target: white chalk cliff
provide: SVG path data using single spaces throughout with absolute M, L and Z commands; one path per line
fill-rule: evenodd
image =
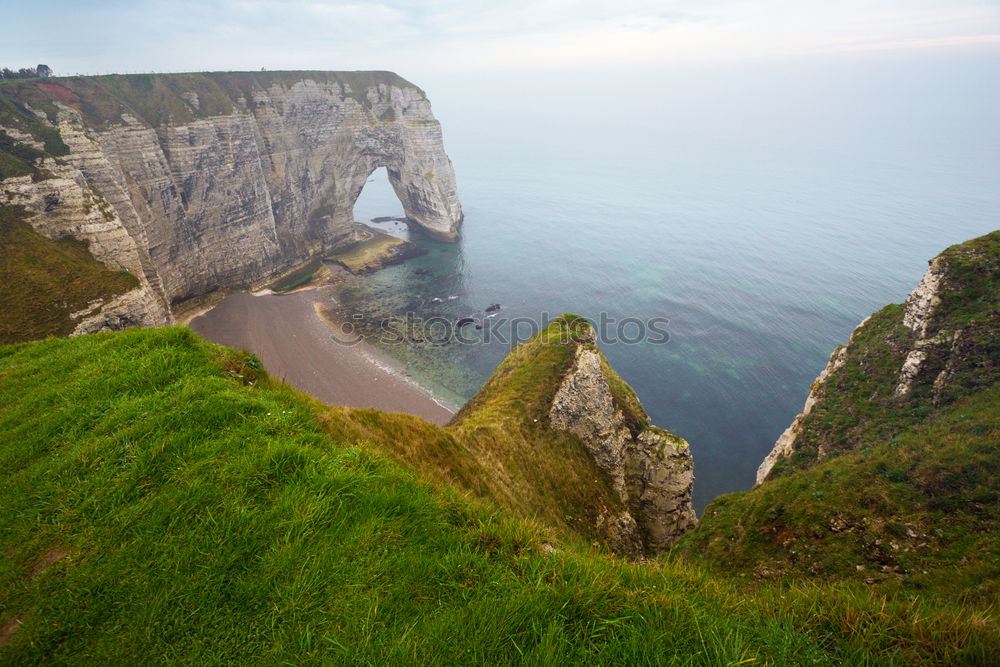
M 174 304 L 220 289 L 239 288 L 257 283 L 352 239 L 354 204 L 372 171 L 384 167 L 409 219 L 436 239 L 455 240 L 463 216 L 452 166 L 443 148 L 442 131 L 422 90 L 389 72 L 272 72 L 52 79 L 11 102 L 56 126 L 70 153 L 41 164 L 54 178 L 41 180 L 21 177 L 0 182 L 0 204 L 20 204 L 34 214 L 27 222 L 49 239 L 68 234 L 89 241 L 92 254 L 111 268 L 128 270 L 140 279 L 142 293 L 130 302 L 134 323 L 149 325 L 169 322 Z M 0 127 L 22 142 L 31 138 L 13 127 Z

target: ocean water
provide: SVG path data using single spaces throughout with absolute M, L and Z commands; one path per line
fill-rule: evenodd
M 484 308 L 498 302 L 503 308 L 482 332 L 465 327 L 474 344 L 407 344 L 386 346 L 438 399 L 456 406 L 471 396 L 510 348 L 510 340 L 479 341 L 514 318 L 528 322 L 574 311 L 595 321 L 664 318 L 669 341 L 602 341 L 602 350 L 636 391 L 654 422 L 689 440 L 696 465 L 695 505 L 700 510 L 718 494 L 751 488 L 758 464 L 794 417 L 831 352 L 865 316 L 888 303 L 901 302 L 920 279 L 930 258 L 946 247 L 1000 227 L 1000 101 L 997 57 L 976 53 L 960 57 L 902 58 L 744 68 L 478 77 L 424 81 L 453 159 L 466 218 L 459 244 L 441 244 L 413 235 L 430 253 L 352 284 L 339 294 L 343 307 L 371 318 L 414 312 L 424 317 L 485 316 Z M 356 220 L 403 214 L 382 170 L 372 176 L 355 209 Z M 382 227 L 407 237 L 405 226 L 387 222 Z M 621 332 L 634 338 L 640 328 L 633 322 Z

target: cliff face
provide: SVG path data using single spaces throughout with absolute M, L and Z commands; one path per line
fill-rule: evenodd
M 949 248 L 932 260 L 926 274 L 904 304 L 887 306 L 860 324 L 817 379 L 804 408 L 760 467 L 755 489 L 719 497 L 708 506 L 697 529 L 684 538 L 680 551 L 702 558 L 719 570 L 759 579 L 792 576 L 814 581 L 825 579 L 850 580 L 895 591 L 908 588 L 921 597 L 932 593 L 991 604 L 996 600 L 1000 569 L 995 546 L 1000 543 L 1000 344 L 1000 231 Z
M 351 239 L 353 206 L 371 172 L 384 166 L 409 218 L 434 237 L 454 240 L 462 216 L 452 166 L 443 149 L 441 129 L 422 90 L 390 73 L 277 73 L 86 77 L 0 85 L 0 130 L 43 150 L 40 126 L 55 126 L 69 152 L 39 162 L 58 182 L 26 176 L 4 179 L 0 203 L 22 204 L 37 215 L 28 222 L 50 238 L 71 233 L 90 242 L 93 255 L 110 266 L 125 268 L 141 279 L 146 298 L 158 303 L 146 309 L 144 324 L 169 322 L 171 304 L 218 289 L 248 286 Z M 103 205 L 86 213 L 81 204 L 89 195 Z
M 890 305 L 861 322 L 845 345 L 834 352 L 829 363 L 814 383 L 803 410 L 779 439 L 758 470 L 757 483 L 765 482 L 779 467 L 788 470 L 809 467 L 821 459 L 858 448 L 858 443 L 875 438 L 889 439 L 901 429 L 918 424 L 956 400 L 976 392 L 1000 379 L 1000 231 L 951 247 L 929 262 L 928 271 L 903 305 Z
M 37 181 L 28 176 L 8 178 L 0 182 L 0 205 L 13 205 L 26 213 L 25 219 L 38 234 L 53 240 L 68 236 L 88 243 L 89 252 L 97 260 L 113 271 L 127 271 L 138 279 L 138 286 L 128 292 L 96 299 L 68 315 L 72 336 L 107 329 L 120 329 L 129 326 L 159 326 L 173 321 L 159 278 L 144 249 L 128 231 L 115 210 L 88 182 L 82 171 L 71 163 L 47 159 L 43 163 L 50 177 Z M 28 274 L 23 274 L 19 280 L 28 280 Z
M 692 459 L 688 445 L 684 440 L 666 431 L 648 425 L 648 416 L 641 412 L 643 424 L 630 424 L 625 412 L 616 403 L 609 380 L 610 369 L 595 346 L 581 345 L 576 350 L 572 366 L 563 379 L 552 401 L 549 417 L 552 428 L 571 433 L 584 444 L 625 509 L 617 520 L 624 527 L 623 536 L 635 541 L 639 551 L 654 554 L 666 550 L 697 522 L 691 501 L 694 476 Z M 592 332 L 584 341 L 594 344 Z

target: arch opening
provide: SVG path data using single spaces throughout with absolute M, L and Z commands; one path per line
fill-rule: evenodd
M 397 236 L 406 237 L 408 230 L 405 213 L 401 202 L 389 179 L 386 167 L 378 167 L 367 178 L 358 197 L 355 201 L 353 209 L 353 220 L 377 228 Z

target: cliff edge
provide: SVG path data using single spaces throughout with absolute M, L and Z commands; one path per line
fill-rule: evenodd
M 597 347 L 594 329 L 584 318 L 570 314 L 561 316 L 539 334 L 513 350 L 476 395 L 460 411 L 449 426 L 472 445 L 475 458 L 498 460 L 505 470 L 523 470 L 524 481 L 512 484 L 502 495 L 556 497 L 564 510 L 556 519 L 582 535 L 592 535 L 618 553 L 634 558 L 664 552 L 697 522 L 690 500 L 694 481 L 692 457 L 687 441 L 652 424 L 634 392 L 615 372 Z M 535 512 L 529 504 L 521 509 L 526 513 Z M 525 467 L 527 456 L 538 460 Z
M 930 261 L 925 276 L 903 304 L 890 305 L 865 319 L 852 333 L 846 345 L 839 347 L 813 385 L 803 410 L 779 439 L 757 471 L 757 484 L 791 470 L 807 468 L 828 457 L 855 450 L 865 440 L 890 437 L 902 428 L 919 423 L 937 411 L 1000 380 L 1000 230 L 951 247 Z
M 758 579 L 795 577 L 853 581 L 888 592 L 902 590 L 985 606 L 996 604 L 1000 579 L 1000 412 L 1000 235 L 1000 230 L 949 248 L 932 260 L 924 277 L 903 304 L 889 305 L 857 326 L 846 345 L 838 348 L 813 386 L 805 406 L 760 467 L 757 486 L 749 492 L 720 496 L 707 507 L 698 528 L 684 537 L 682 550 L 722 572 Z

